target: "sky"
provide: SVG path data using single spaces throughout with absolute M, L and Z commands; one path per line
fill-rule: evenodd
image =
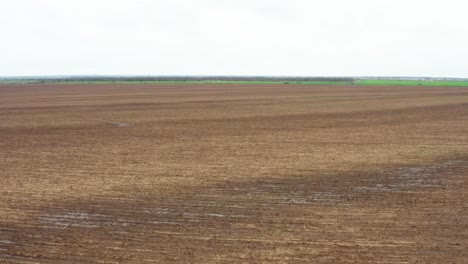
M 405 76 L 468 77 L 468 1 L 464 0 L 289 0 L 74 0 L 1 0 L 0 5 L 0 76 L 79 75 L 258 75 L 279 76 Z

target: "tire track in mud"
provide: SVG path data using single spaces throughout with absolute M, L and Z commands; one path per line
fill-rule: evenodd
M 167 262 L 280 262 L 308 262 L 325 263 L 343 260 L 372 261 L 377 255 L 380 263 L 395 263 L 437 258 L 459 260 L 468 258 L 465 250 L 468 245 L 467 232 L 468 224 L 467 197 L 459 195 L 466 192 L 468 164 L 467 160 L 454 160 L 427 166 L 416 166 L 384 171 L 378 174 L 343 175 L 326 178 L 304 177 L 294 177 L 287 179 L 266 179 L 241 182 L 226 182 L 218 185 L 192 188 L 175 188 L 170 195 L 135 194 L 131 196 L 113 197 L 98 197 L 70 202 L 50 204 L 44 207 L 34 209 L 33 217 L 17 224 L 0 224 L 0 259 L 9 263 L 122 263 Z

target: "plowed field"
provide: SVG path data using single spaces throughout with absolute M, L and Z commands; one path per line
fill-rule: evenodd
M 468 89 L 451 87 L 400 87 L 204 84 L 156 85 L 91 84 L 45 85 L 0 85 L 0 262 L 15 263 L 468 263 Z

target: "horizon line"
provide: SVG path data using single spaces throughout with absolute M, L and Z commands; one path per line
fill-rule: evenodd
M 392 76 L 388 75 L 316 75 L 149 75 L 131 75 L 109 74 L 74 74 L 68 75 L 16 75 L 0 76 L 0 79 L 51 79 L 64 78 L 68 79 L 75 78 L 279 78 L 277 79 L 284 78 L 351 78 L 360 79 L 369 78 L 371 79 L 376 78 L 383 79 L 388 78 L 411 79 L 415 79 L 419 78 L 424 79 L 451 79 L 468 80 L 468 77 L 433 76 L 422 76 L 400 75 L 396 75 Z

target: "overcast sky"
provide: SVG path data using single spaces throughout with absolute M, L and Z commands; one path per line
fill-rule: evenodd
M 87 0 L 1 0 L 0 5 L 0 76 L 104 74 L 143 75 L 275 75 L 314 76 L 427 76 L 468 77 L 468 1 L 462 0 L 291 0 Z

